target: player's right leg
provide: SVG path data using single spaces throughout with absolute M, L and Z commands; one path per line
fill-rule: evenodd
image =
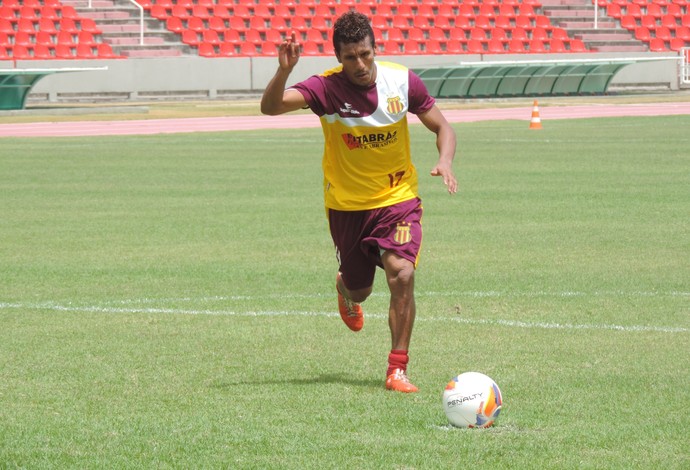
M 371 259 L 360 247 L 360 239 L 366 219 L 366 211 L 343 211 L 329 210 L 329 228 L 334 243 L 339 264 L 339 270 L 336 277 L 336 289 L 338 297 L 339 312 L 343 321 L 353 331 L 361 330 L 364 322 L 362 309 L 360 304 L 371 294 L 376 268 L 376 261 Z

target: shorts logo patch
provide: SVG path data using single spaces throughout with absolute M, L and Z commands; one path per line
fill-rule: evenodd
M 394 240 L 398 245 L 402 245 L 408 243 L 412 240 L 411 227 L 409 223 L 405 222 L 398 223 L 396 228 L 396 232 L 394 236 Z

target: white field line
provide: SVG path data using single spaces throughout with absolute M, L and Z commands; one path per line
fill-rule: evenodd
M 339 316 L 334 312 L 304 311 L 274 311 L 270 310 L 244 311 L 205 309 L 141 308 L 107 307 L 99 306 L 76 306 L 47 303 L 6 303 L 0 302 L 0 310 L 20 309 L 35 310 L 44 310 L 64 312 L 79 312 L 113 314 L 160 314 L 183 315 L 212 315 L 223 316 L 256 317 L 297 316 L 306 317 L 334 317 Z M 571 330 L 608 330 L 628 332 L 690 333 L 690 328 L 640 325 L 590 324 L 581 324 L 536 322 L 496 319 L 476 319 L 457 317 L 429 317 L 419 315 L 415 321 L 420 322 L 450 322 L 473 325 L 501 326 L 511 328 L 525 328 Z M 386 320 L 388 316 L 380 314 L 367 314 L 367 318 Z

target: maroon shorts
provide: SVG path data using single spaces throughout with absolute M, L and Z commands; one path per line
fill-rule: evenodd
M 328 213 L 330 232 L 335 245 L 336 254 L 346 287 L 352 290 L 366 288 L 372 286 L 377 266 L 382 267 L 381 252 L 390 251 L 412 262 L 416 267 L 422 240 L 421 220 L 423 211 L 420 199 L 416 198 L 386 207 L 362 211 L 342 211 L 329 209 Z

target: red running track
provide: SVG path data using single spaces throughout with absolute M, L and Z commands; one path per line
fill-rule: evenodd
M 142 135 L 198 132 L 217 132 L 250 130 L 319 127 L 319 120 L 313 113 L 276 116 L 239 116 L 229 117 L 109 121 L 48 122 L 8 124 L 0 124 L 0 137 L 64 137 L 87 136 Z M 540 107 L 540 115 L 542 122 L 554 119 L 636 116 L 690 115 L 690 102 L 602 105 L 554 106 Z M 460 110 L 444 110 L 443 113 L 450 122 L 472 122 L 492 120 L 522 120 L 529 123 L 533 106 L 525 107 Z M 410 123 L 419 123 L 415 116 L 410 114 Z

